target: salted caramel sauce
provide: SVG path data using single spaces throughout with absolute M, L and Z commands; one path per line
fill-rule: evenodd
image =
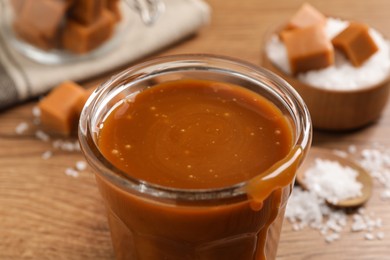
M 277 107 L 259 95 L 249 90 L 231 84 L 200 80 L 180 80 L 161 84 L 145 90 L 126 100 L 116 107 L 106 119 L 99 134 L 99 148 L 106 158 L 115 166 L 132 177 L 152 183 L 168 187 L 186 189 L 206 189 L 226 187 L 248 180 L 258 175 L 286 156 L 292 148 L 292 136 L 289 124 Z
M 236 259 L 245 260 L 270 260 L 275 258 L 285 208 L 302 152 L 300 148 L 293 148 L 293 132 L 289 122 L 280 110 L 271 102 L 257 93 L 236 85 L 212 81 L 188 79 L 162 83 L 133 94 L 119 103 L 104 120 L 98 136 L 98 145 L 101 152 L 112 165 L 130 177 L 169 188 L 193 190 L 216 189 L 243 183 L 243 196 L 225 202 L 191 203 L 161 200 L 143 196 L 141 192 L 132 192 L 117 186 L 102 176 L 96 175 L 97 182 L 106 204 L 113 243 L 117 259 L 132 260 L 153 260 L 158 259 L 181 260 L 187 259 L 212 260 Z

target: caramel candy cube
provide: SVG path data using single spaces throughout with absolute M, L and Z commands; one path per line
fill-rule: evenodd
M 55 39 L 47 39 L 42 35 L 35 30 L 37 29 L 33 27 L 29 24 L 24 23 L 18 20 L 15 20 L 13 27 L 14 30 L 20 38 L 29 43 L 41 49 L 48 50 L 55 47 Z
M 75 20 L 82 24 L 87 25 L 94 23 L 101 15 L 105 6 L 105 1 L 103 0 L 76 0 L 78 1 L 74 1 L 74 3 L 71 9 L 70 10 L 70 18 Z
M 122 17 L 120 9 L 120 1 L 118 0 L 106 0 L 106 7 L 113 15 L 117 23 L 118 22 L 122 19 Z
M 25 0 L 18 15 L 16 16 L 14 28 L 16 32 L 20 37 L 25 38 L 26 41 L 30 41 L 33 39 L 40 39 L 40 41 L 45 41 L 48 43 L 39 45 L 38 47 L 48 47 L 53 45 L 60 25 L 66 12 L 67 4 L 63 1 L 35 0 Z M 31 44 L 38 42 L 33 40 Z
M 305 72 L 311 70 L 321 69 L 329 66 L 334 63 L 334 50 L 330 40 L 326 36 L 324 29 L 322 25 L 319 25 L 287 31 L 285 31 L 280 35 L 286 47 L 291 71 L 293 75 L 301 72 Z
M 287 24 L 285 29 L 288 30 L 307 27 L 320 24 L 325 25 L 326 21 L 326 17 L 320 12 L 308 3 L 304 3 L 301 7 L 293 16 L 289 21 Z
M 64 29 L 62 37 L 62 44 L 64 48 L 69 50 L 75 53 L 82 54 L 86 53 L 94 49 L 110 38 L 113 32 L 115 22 L 112 14 L 108 10 L 103 10 L 102 15 L 93 23 L 89 25 L 84 25 L 75 21 L 68 21 Z
M 20 11 L 21 11 L 25 0 L 10 0 L 10 3 L 12 7 L 15 14 L 16 15 L 18 15 Z
M 95 87 L 88 88 L 84 93 L 78 100 L 75 108 L 78 115 L 80 115 L 85 104 L 88 99 L 93 92 L 97 87 L 98 86 L 93 86 Z
M 66 81 L 58 86 L 54 89 L 44 98 L 40 101 L 38 105 L 41 111 L 41 122 L 44 128 L 46 128 L 49 132 L 56 133 L 64 135 L 70 135 L 72 131 L 76 129 L 79 116 L 77 112 L 76 107 L 81 97 L 84 95 L 85 91 L 82 87 L 75 83 L 70 81 Z
M 359 23 L 350 23 L 350 25 L 344 30 L 333 38 L 332 42 L 335 48 L 339 50 L 345 54 L 351 62 L 356 67 L 360 66 L 367 60 L 376 52 L 378 51 L 378 47 L 372 38 L 369 32 L 369 28 L 367 25 Z

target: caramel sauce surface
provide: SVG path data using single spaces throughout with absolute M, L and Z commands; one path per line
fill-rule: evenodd
M 288 154 L 292 146 L 292 133 L 288 122 L 279 109 L 273 104 L 261 96 L 240 86 L 212 81 L 187 79 L 162 83 L 130 96 L 115 108 L 106 118 L 99 134 L 98 144 L 102 153 L 113 165 L 134 178 L 140 179 L 151 183 L 174 188 L 195 189 L 204 189 L 225 187 L 249 180 L 265 171 Z

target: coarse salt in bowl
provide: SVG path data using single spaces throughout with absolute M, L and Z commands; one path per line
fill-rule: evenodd
M 380 116 L 387 102 L 389 93 L 390 67 L 390 42 L 374 29 L 370 28 L 369 33 L 378 47 L 378 51 L 373 55 L 360 67 L 354 67 L 342 53 L 335 49 L 335 63 L 327 68 L 300 73 L 294 76 L 290 73 L 290 67 L 287 55 L 287 51 L 283 43 L 277 33 L 272 33 L 266 40 L 262 60 L 265 67 L 285 78 L 300 93 L 307 105 L 311 114 L 313 125 L 316 129 L 333 130 L 349 130 L 359 128 L 369 124 L 377 120 Z M 325 31 L 328 38 L 331 39 L 346 28 L 350 22 L 339 19 L 329 17 L 326 22 Z

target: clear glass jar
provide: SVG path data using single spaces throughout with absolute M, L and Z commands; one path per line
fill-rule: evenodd
M 152 25 L 164 10 L 163 0 L 98 0 L 90 1 L 82 0 L 78 1 L 64 0 L 1 0 L 1 12 L 0 17 L 1 23 L 0 32 L 8 44 L 22 54 L 32 60 L 44 64 L 59 64 L 87 59 L 101 55 L 113 49 L 122 39 L 134 23 L 134 15 L 131 15 L 131 9 L 135 10 L 140 16 L 145 25 Z
M 312 134 L 311 123 L 308 111 L 301 98 L 289 84 L 275 75 L 263 69 L 241 61 L 225 57 L 206 55 L 178 55 L 158 58 L 136 65 L 113 77 L 97 89 L 86 103 L 80 118 L 79 135 L 80 144 L 88 162 L 95 169 L 97 183 L 105 203 L 115 251 L 117 259 L 212 259 L 216 260 L 235 259 L 246 260 L 275 259 L 285 208 L 294 182 L 296 170 L 310 147 Z M 97 139 L 100 124 L 120 100 L 134 93 L 153 86 L 157 82 L 167 82 L 181 78 L 200 79 L 231 83 L 250 89 L 271 101 L 280 109 L 291 124 L 291 130 L 293 134 L 293 147 L 288 155 L 268 170 L 251 179 L 226 188 L 194 190 L 180 189 L 165 187 L 146 182 L 126 175 L 106 160 L 99 150 Z M 289 175 L 288 181 L 282 182 L 277 179 Z

